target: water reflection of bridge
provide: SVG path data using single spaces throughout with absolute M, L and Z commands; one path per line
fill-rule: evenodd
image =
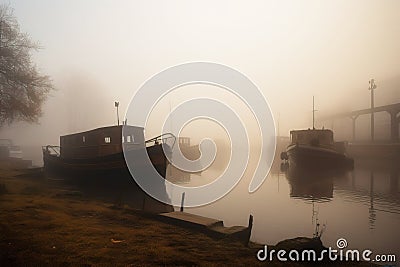
M 369 219 L 370 227 L 373 228 L 375 224 L 377 211 L 400 214 L 400 190 L 399 186 L 400 172 L 400 167 L 397 163 L 398 159 L 389 161 L 369 160 L 355 161 L 355 169 L 351 172 L 349 176 L 338 179 L 335 180 L 335 192 L 354 201 L 362 202 L 368 205 Z
M 356 139 L 356 121 L 358 117 L 362 115 L 366 115 L 370 114 L 371 116 L 375 113 L 382 112 L 386 112 L 390 114 L 390 133 L 391 138 L 390 138 L 392 142 L 399 142 L 399 134 L 400 112 L 400 102 L 395 104 L 385 105 L 372 108 L 358 110 L 349 112 L 345 112 L 332 115 L 326 116 L 320 119 L 322 121 L 330 121 L 332 126 L 334 123 L 334 119 L 349 118 L 352 120 L 352 140 L 355 141 Z M 374 126 L 375 125 L 371 125 L 371 134 L 373 137 Z
M 290 168 L 286 170 L 286 177 L 291 187 L 290 196 L 293 198 L 299 198 L 321 202 L 328 201 L 338 195 L 349 201 L 368 205 L 369 219 L 370 228 L 375 228 L 376 216 L 377 211 L 400 214 L 400 190 L 399 186 L 400 172 L 400 167 L 397 163 L 398 159 L 389 161 L 387 160 L 356 160 L 354 170 L 349 172 L 329 172 L 322 170 L 301 170 L 294 168 Z

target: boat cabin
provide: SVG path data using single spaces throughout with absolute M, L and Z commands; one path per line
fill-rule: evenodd
M 141 148 L 145 147 L 144 132 L 144 128 L 140 127 L 125 125 L 115 126 L 103 127 L 83 132 L 62 136 L 60 138 L 60 157 L 78 159 L 99 157 L 122 152 L 122 146 L 125 145 L 133 148 Z
M 10 157 L 13 158 L 22 158 L 22 152 L 19 146 L 14 145 L 11 139 L 0 139 L 0 159 L 5 159 Z
M 296 130 L 290 131 L 290 136 L 291 144 L 297 144 L 315 146 L 330 147 L 334 147 L 333 133 L 331 130 L 325 129 L 309 129 L 307 130 Z

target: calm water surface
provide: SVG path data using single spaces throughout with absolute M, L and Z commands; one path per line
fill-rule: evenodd
M 375 253 L 388 254 L 395 254 L 400 259 L 400 209 L 399 160 L 360 160 L 356 159 L 354 171 L 305 171 L 290 167 L 287 171 L 281 170 L 279 161 L 276 162 L 269 176 L 259 190 L 252 194 L 247 193 L 248 185 L 252 174 L 247 172 L 241 182 L 225 197 L 205 207 L 186 209 L 186 211 L 223 220 L 226 226 L 239 225 L 247 225 L 249 213 L 254 216 L 254 223 L 251 240 L 263 244 L 275 244 L 284 239 L 302 236 L 312 237 L 316 229 L 316 223 L 320 223 L 320 230 L 323 229 L 322 240 L 325 246 L 336 248 L 336 239 L 345 238 L 348 243 L 348 248 L 369 249 Z M 185 183 L 195 185 L 200 179 L 208 179 L 213 173 L 207 171 L 199 175 L 191 175 L 191 179 Z

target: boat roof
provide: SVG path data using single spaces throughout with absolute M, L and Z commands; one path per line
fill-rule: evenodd
M 0 145 L 12 145 L 13 143 L 11 139 L 1 138 L 0 141 Z
M 312 129 L 308 128 L 310 129 L 295 130 L 291 130 L 290 133 L 290 134 L 294 133 L 298 133 L 313 132 L 321 132 L 319 133 L 328 132 L 333 133 L 333 131 L 329 129 Z
M 62 137 L 72 136 L 76 135 L 85 134 L 92 132 L 103 131 L 117 129 L 124 127 L 132 128 L 136 128 L 139 129 L 144 130 L 144 127 L 139 126 L 125 125 L 112 125 L 114 126 L 109 126 L 101 127 L 90 130 L 74 133 L 61 136 Z

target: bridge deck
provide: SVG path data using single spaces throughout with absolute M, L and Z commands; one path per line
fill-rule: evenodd
M 397 104 L 393 104 L 375 107 L 372 109 L 370 108 L 359 110 L 349 112 L 345 112 L 332 115 L 323 117 L 322 120 L 328 120 L 337 118 L 350 117 L 362 115 L 367 114 L 386 111 L 387 112 L 400 112 L 400 103 L 395 103 Z

